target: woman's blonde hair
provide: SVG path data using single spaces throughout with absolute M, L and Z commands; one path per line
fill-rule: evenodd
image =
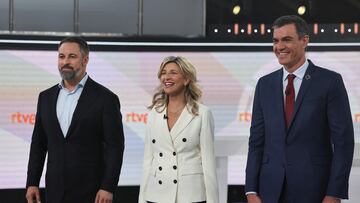
M 167 56 L 163 61 L 160 66 L 159 70 L 157 74 L 158 78 L 160 79 L 162 71 L 167 64 L 171 63 L 175 63 L 179 68 L 184 77 L 190 81 L 185 88 L 185 97 L 187 104 L 188 111 L 194 115 L 198 115 L 199 107 L 198 103 L 197 103 L 200 99 L 202 95 L 202 91 L 197 83 L 196 72 L 195 68 L 188 60 L 183 57 L 179 56 Z M 168 95 L 164 91 L 161 83 L 157 88 L 152 100 L 152 104 L 148 108 L 150 109 L 155 108 L 156 111 L 160 113 L 164 111 L 165 107 L 167 107 L 168 103 Z

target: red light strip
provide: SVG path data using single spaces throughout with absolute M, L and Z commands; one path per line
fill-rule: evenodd
M 234 25 L 234 34 L 237 35 L 239 34 L 239 26 L 236 22 Z
M 247 34 L 250 35 L 252 34 L 252 26 L 253 25 L 249 24 L 247 26 Z
M 316 35 L 318 34 L 318 24 L 316 23 L 314 23 L 313 28 L 315 36 Z
M 358 34 L 358 28 L 359 30 L 358 26 L 359 27 L 358 24 L 359 23 L 354 23 L 354 34 Z

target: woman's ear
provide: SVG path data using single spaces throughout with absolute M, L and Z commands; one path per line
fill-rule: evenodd
M 190 82 L 189 78 L 186 78 L 184 84 L 184 86 L 187 86 Z
M 190 80 L 188 79 L 186 79 L 184 85 L 185 86 L 187 86 L 190 82 Z

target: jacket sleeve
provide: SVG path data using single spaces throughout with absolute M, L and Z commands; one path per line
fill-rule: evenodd
M 260 79 L 256 87 L 254 99 L 253 103 L 252 118 L 249 141 L 249 148 L 247 160 L 246 173 L 245 188 L 245 192 L 259 192 L 258 187 L 260 166 L 263 154 L 264 142 L 265 126 L 264 122 L 264 118 L 261 105 L 260 97 L 260 93 L 261 79 Z
M 206 203 L 218 203 L 219 201 L 218 181 L 217 180 L 216 167 L 214 147 L 214 121 L 213 116 L 210 109 L 206 108 L 203 113 L 202 117 L 200 137 L 200 146 L 202 162 L 203 167 L 204 179 L 206 191 Z
M 151 169 L 153 158 L 153 152 L 151 146 L 151 139 L 150 130 L 152 118 L 151 115 L 152 115 L 150 111 L 146 130 L 146 132 L 144 140 L 145 145 L 144 148 L 143 168 L 142 180 L 140 186 L 139 196 L 138 201 L 140 203 L 146 203 L 145 196 L 145 189 L 147 184 Z
M 327 195 L 333 196 L 344 199 L 348 199 L 348 185 L 350 170 L 351 168 L 354 150 L 354 133 L 351 113 L 347 94 L 341 75 L 337 74 L 330 88 L 329 89 L 327 101 L 327 115 L 333 147 L 333 158 L 332 158 L 330 175 L 327 190 Z
M 120 110 L 120 104 L 119 100 L 117 96 L 112 93 L 109 98 L 107 98 L 103 108 L 104 108 L 102 115 L 103 134 L 104 144 L 103 150 L 104 158 L 104 172 L 100 188 L 108 191 L 113 193 L 117 186 L 122 165 L 123 158 L 124 144 L 124 137 L 122 121 L 122 116 Z
M 36 117 L 35 124 L 32 136 L 29 158 L 27 176 L 27 180 L 26 187 L 33 186 L 39 186 L 40 179 L 42 174 L 44 163 L 46 157 L 47 149 L 47 140 L 45 132 L 43 128 L 42 122 L 41 119 L 41 102 L 42 94 L 40 93 L 38 100 Z

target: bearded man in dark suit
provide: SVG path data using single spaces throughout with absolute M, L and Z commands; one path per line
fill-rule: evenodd
M 124 138 L 119 98 L 108 89 L 97 83 L 87 75 L 86 70 L 89 59 L 89 48 L 86 41 L 77 37 L 70 37 L 62 40 L 59 45 L 58 52 L 58 68 L 62 79 L 60 83 L 40 93 L 38 100 L 36 120 L 32 137 L 28 167 L 27 185 L 27 192 L 26 197 L 28 202 L 40 202 L 39 183 L 41 177 L 46 155 L 48 155 L 46 177 L 46 203 L 77 203 L 112 202 L 113 194 L 118 182 L 122 164 L 124 145 Z

